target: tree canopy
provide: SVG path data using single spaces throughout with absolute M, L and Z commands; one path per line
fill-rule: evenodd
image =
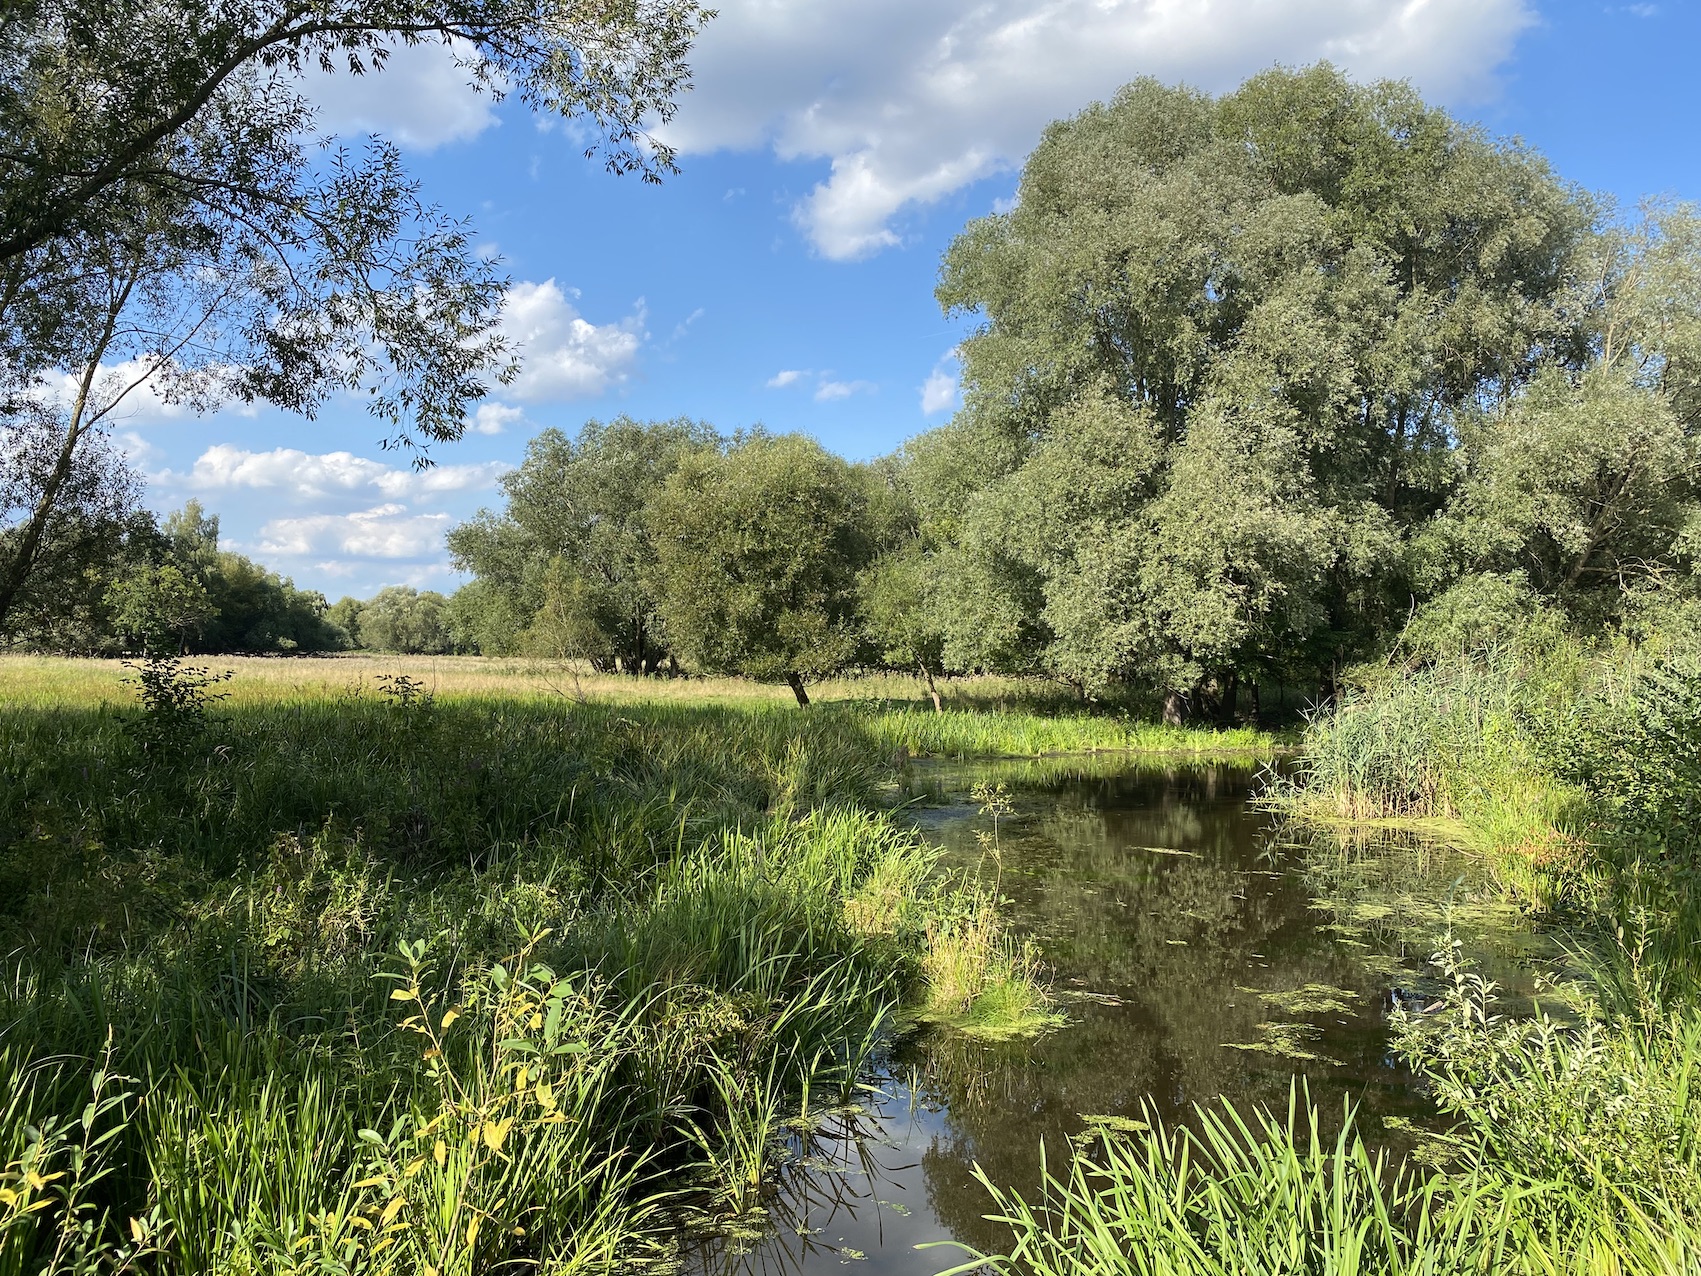
M 498 325 L 505 282 L 496 264 L 478 256 L 467 224 L 424 201 L 394 146 L 376 137 L 352 147 L 314 139 L 315 111 L 302 89 L 301 73 L 379 74 L 391 48 L 434 40 L 448 47 L 473 85 L 493 95 L 515 94 L 536 110 L 580 118 L 612 167 L 654 178 L 671 168 L 671 153 L 645 130 L 668 117 L 689 75 L 683 57 L 706 14 L 690 0 L 640 0 L 600 6 L 557 0 L 461 0 L 425 6 L 403 0 L 169 0 L 32 0 L 0 7 L 0 470 L 11 470 L 15 454 L 51 459 L 28 467 L 26 500 L 8 502 L 0 545 L 0 628 L 33 575 L 53 568 L 51 525 L 63 500 L 75 503 L 79 460 L 124 400 L 144 385 L 166 400 L 205 409 L 229 400 L 266 401 L 310 417 L 337 391 L 360 395 L 392 444 L 425 459 L 429 445 L 461 437 L 469 406 L 517 369 Z
M 947 659 L 958 667 L 1041 669 L 1089 688 L 1134 681 L 1167 693 L 1171 713 L 1229 696 L 1246 679 L 1321 677 L 1383 649 L 1414 601 L 1447 583 L 1418 546 L 1445 517 L 1499 569 L 1543 538 L 1571 545 L 1590 536 L 1542 484 L 1568 484 L 1572 504 L 1597 508 L 1596 480 L 1612 485 L 1611 462 L 1590 455 L 1663 448 L 1665 474 L 1682 468 L 1678 431 L 1625 404 L 1613 444 L 1608 385 L 1589 370 L 1609 360 L 1580 267 L 1602 251 L 1602 211 L 1530 151 L 1459 124 L 1400 84 L 1358 85 L 1327 67 L 1265 73 L 1221 98 L 1144 81 L 1050 129 L 1025 166 L 1015 208 L 971 224 L 947 251 L 937 296 L 947 311 L 981 319 L 961 348 L 965 406 L 949 425 L 909 446 L 907 476 L 932 545 Z M 1529 496 L 1510 556 L 1476 514 L 1489 485 L 1512 482 Z M 1565 479 L 1539 461 L 1515 430 L 1534 431 L 1594 478 Z M 1565 438 L 1565 412 L 1582 397 L 1590 444 Z M 1641 480 L 1670 496 L 1672 484 L 1645 473 Z M 1626 250 L 1638 263 L 1654 261 L 1646 246 Z
M 872 479 L 805 436 L 755 434 L 722 449 L 687 453 L 649 504 L 646 518 L 657 550 L 654 577 L 659 608 L 669 637 L 700 668 L 789 684 L 800 705 L 808 705 L 805 681 L 839 670 L 852 661 L 862 641 L 858 618 L 858 577 L 878 549 Z
M 493 635 L 496 645 L 588 659 L 596 667 L 635 673 L 651 673 L 676 655 L 665 640 L 658 618 L 652 569 L 656 558 L 653 534 L 644 513 L 649 502 L 688 455 L 716 448 L 721 441 L 711 426 L 685 419 L 644 423 L 623 416 L 607 423 L 590 420 L 572 440 L 558 430 L 547 429 L 529 442 L 523 464 L 501 480 L 507 507 L 499 514 L 487 510 L 452 530 L 447 541 L 456 567 L 474 573 L 487 593 L 482 606 L 489 617 L 498 609 L 509 618 L 509 635 Z

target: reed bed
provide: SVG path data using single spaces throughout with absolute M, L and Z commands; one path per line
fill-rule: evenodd
M 1350 1107 L 1333 1138 L 1324 1135 L 1319 1110 L 1296 1086 L 1285 1114 L 1201 1105 L 1189 1126 L 1169 1127 L 1148 1107 L 1142 1121 L 1095 1129 L 1095 1139 L 1049 1173 L 1035 1202 L 984 1178 L 995 1220 L 1010 1229 L 1011 1245 L 1001 1255 L 976 1255 L 953 1272 L 983 1269 L 1037 1276 L 1129 1273 L 1148 1276 L 1242 1276 L 1253 1273 L 1317 1276 L 1559 1276 L 1687 1276 L 1701 1268 L 1701 1142 L 1695 1138 L 1697 1100 L 1701 1100 L 1701 1015 L 1692 1009 L 1652 1016 L 1502 1021 L 1493 1012 L 1493 986 L 1442 961 L 1454 984 L 1436 1012 L 1402 1020 L 1395 1035 L 1399 1050 L 1428 1073 L 1440 1109 L 1455 1125 L 1423 1136 L 1416 1156 L 1398 1163 L 1370 1149 Z

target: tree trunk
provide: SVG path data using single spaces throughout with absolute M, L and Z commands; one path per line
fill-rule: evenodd
M 1163 705 L 1163 720 L 1165 724 L 1175 726 L 1183 725 L 1186 719 L 1188 705 L 1186 693 L 1174 690 L 1170 690 L 1165 693 Z
M 48 524 L 55 510 L 59 494 L 71 474 L 79 442 L 107 409 L 92 411 L 91 393 L 102 362 L 115 334 L 117 323 L 134 285 L 132 278 L 109 301 L 102 331 L 93 346 L 79 382 L 75 399 L 66 417 L 66 432 L 64 442 L 28 520 L 23 527 L 10 560 L 0 571 L 0 627 L 4 624 L 33 568 Z
M 931 698 L 936 713 L 943 713 L 941 698 L 936 686 L 933 674 L 924 661 L 917 661 L 926 682 L 928 693 Z
M 802 677 L 797 672 L 788 672 L 786 676 L 787 683 L 793 691 L 799 706 L 806 709 L 810 706 L 810 701 L 806 692 Z
M 5 621 L 35 566 L 47 526 L 56 509 L 59 494 L 71 474 L 78 445 L 84 433 L 81 423 L 93 374 L 93 367 L 85 378 L 77 402 L 67 422 L 63 443 L 27 521 L 23 526 L 10 559 L 0 570 L 0 626 Z
M 1255 679 L 1249 683 L 1250 701 L 1250 719 L 1252 725 L 1258 726 L 1262 725 L 1261 712 L 1261 696 L 1259 684 Z
M 1224 685 L 1220 700 L 1218 718 L 1220 724 L 1227 725 L 1234 723 L 1238 712 L 1239 684 L 1239 673 L 1231 670 Z

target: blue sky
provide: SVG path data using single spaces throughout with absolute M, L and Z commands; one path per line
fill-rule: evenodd
M 528 357 L 522 379 L 483 405 L 463 442 L 436 449 L 437 467 L 421 474 L 376 446 L 383 430 L 349 399 L 311 423 L 271 410 L 199 418 L 138 408 L 118 427 L 162 511 L 194 495 L 221 517 L 225 542 L 333 598 L 398 582 L 448 590 L 457 583 L 441 545 L 446 527 L 500 498 L 494 482 L 538 429 L 619 415 L 702 418 L 726 430 L 753 424 L 807 432 L 849 458 L 877 456 L 949 416 L 956 388 L 949 353 L 964 325 L 944 319 L 931 296 L 942 251 L 963 224 L 1011 197 L 1022 158 L 1048 120 L 1074 112 L 1142 73 L 1222 91 L 1275 62 L 1296 66 L 1327 57 L 1360 78 L 1405 77 L 1460 116 L 1538 146 L 1565 177 L 1630 204 L 1647 193 L 1701 199 L 1701 88 L 1692 64 L 1701 44 L 1701 3 L 1618 4 L 1525 0 L 726 0 L 693 56 L 697 85 L 667 136 L 680 148 L 682 172 L 659 188 L 602 173 L 569 127 L 543 128 L 520 108 L 477 99 L 440 50 L 406 50 L 382 77 L 314 83 L 326 129 L 382 132 L 399 140 L 432 199 L 470 217 L 515 282 L 505 322 Z

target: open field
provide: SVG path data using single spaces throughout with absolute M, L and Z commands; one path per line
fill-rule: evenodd
M 394 1270 L 476 1271 L 507 1260 L 593 1267 L 665 1251 L 677 1226 L 737 1218 L 760 1188 L 781 1120 L 853 1087 L 864 1056 L 902 1014 L 1008 1032 L 1045 1024 L 1043 996 L 1002 937 L 992 901 L 933 872 L 934 851 L 878 809 L 883 752 L 841 715 L 784 715 L 722 705 L 583 703 L 543 693 L 494 694 L 495 673 L 461 694 L 383 695 L 372 662 L 244 662 L 205 718 L 123 708 L 117 666 L 9 662 L 0 688 L 0 944 L 8 955 L 0 1007 L 0 1167 L 0 1271 L 24 1271 L 68 1257 L 115 1266 L 139 1248 L 159 1270 Z
M 945 690 L 947 713 L 936 715 L 916 678 L 878 673 L 825 681 L 810 688 L 821 715 L 849 716 L 884 751 L 961 756 L 1013 756 L 1129 749 L 1191 753 L 1272 753 L 1282 737 L 1248 728 L 1171 728 L 1080 701 L 1043 680 L 988 677 L 952 680 Z M 386 679 L 407 678 L 438 700 L 496 703 L 636 705 L 796 714 L 792 693 L 785 687 L 732 678 L 639 678 L 591 673 L 588 668 L 518 658 L 350 654 L 309 658 L 197 657 L 186 662 L 232 678 L 219 689 L 229 707 L 332 700 L 345 702 L 380 695 Z M 0 656 L 0 703 L 17 707 L 50 708 L 134 705 L 136 696 L 122 661 L 32 656 Z

